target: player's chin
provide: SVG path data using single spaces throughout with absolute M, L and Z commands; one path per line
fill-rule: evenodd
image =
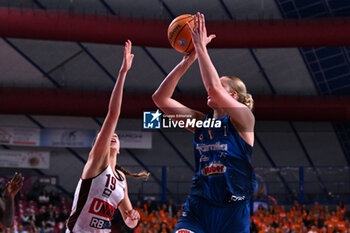
M 217 105 L 216 104 L 213 100 L 209 99 L 207 101 L 207 105 L 211 108 L 213 109 L 216 108 Z
M 113 143 L 110 145 L 110 149 L 115 150 L 119 150 L 119 145 L 115 143 Z

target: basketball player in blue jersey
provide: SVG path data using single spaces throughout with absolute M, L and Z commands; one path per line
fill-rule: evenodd
M 118 136 L 114 132 L 119 118 L 122 101 L 123 89 L 127 72 L 131 67 L 134 55 L 130 53 L 132 45 L 130 41 L 126 41 L 124 49 L 124 59 L 114 88 L 110 98 L 108 112 L 100 131 L 90 152 L 88 160 L 84 167 L 83 171 L 75 192 L 71 213 L 67 223 L 67 233 L 72 232 L 76 233 L 95 232 L 111 232 L 111 221 L 116 210 L 119 209 L 126 225 L 132 229 L 136 226 L 140 218 L 139 213 L 133 208 L 129 198 L 125 175 L 136 177 L 149 177 L 148 173 L 133 174 L 121 167 L 117 162 L 117 155 L 119 154 L 120 146 Z
M 220 78 L 209 56 L 206 46 L 216 35 L 207 36 L 204 16 L 198 12 L 195 16 L 194 27 L 191 32 L 195 50 L 184 57 L 180 63 L 171 71 L 153 95 L 153 99 L 156 105 L 169 116 L 174 116 L 173 121 L 187 120 L 180 117 L 190 115 L 197 121 L 213 118 L 221 122 L 218 128 L 194 128 L 188 127 L 187 129 L 194 133 L 194 149 L 196 169 L 190 194 L 185 203 L 182 214 L 176 227 L 175 233 L 244 233 L 249 232 L 250 206 L 249 202 L 254 193 L 256 185 L 256 178 L 251 163 L 251 158 L 254 141 L 254 129 L 255 119 L 251 111 L 253 104 L 252 96 L 247 93 L 245 85 L 239 78 L 226 76 Z M 172 98 L 175 87 L 182 76 L 194 61 L 197 56 L 203 82 L 208 94 L 207 104 L 213 109 L 213 114 L 206 115 L 185 106 Z

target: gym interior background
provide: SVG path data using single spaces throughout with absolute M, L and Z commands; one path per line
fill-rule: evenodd
M 48 177 L 55 180 L 54 185 L 60 193 L 72 196 L 91 146 L 78 143 L 97 131 L 103 122 L 109 96 L 114 84 L 123 56 L 123 46 L 120 41 L 130 39 L 133 43 L 134 62 L 126 80 L 122 114 L 116 130 L 137 144 L 137 137 L 143 137 L 149 145 L 141 149 L 131 145 L 122 148 L 117 160 L 121 165 L 133 171 L 147 170 L 152 173 L 148 181 L 128 179 L 130 198 L 135 201 L 150 198 L 160 202 L 170 197 L 179 202 L 184 201 L 189 191 L 194 168 L 192 134 L 184 130 L 143 130 L 142 111 L 157 111 L 150 97 L 167 74 L 181 60 L 183 55 L 171 48 L 166 39 L 166 31 L 158 31 L 178 15 L 200 11 L 204 14 L 208 23 L 208 33 L 218 33 L 208 50 L 219 75 L 235 75 L 243 80 L 256 102 L 256 137 L 253 156 L 253 164 L 259 180 L 258 196 L 270 195 L 282 203 L 289 204 L 294 200 L 309 204 L 317 201 L 331 206 L 341 200 L 348 205 L 350 200 L 350 127 L 349 123 L 350 63 L 350 47 L 346 35 L 326 33 L 316 41 L 308 27 L 297 27 L 309 20 L 314 31 L 322 31 L 322 27 L 333 23 L 334 28 L 344 27 L 345 33 L 350 31 L 345 22 L 350 14 L 350 2 L 330 0 L 231 0 L 197 0 L 191 1 L 151 0 L 144 1 L 132 0 L 89 0 L 81 1 L 27 0 L 0 0 L 0 18 L 9 17 L 15 21 L 25 18 L 38 24 L 25 31 L 19 23 L 17 28 L 7 28 L 7 22 L 0 20 L 0 122 L 1 159 L 13 155 L 32 159 L 28 168 L 11 167 L 11 162 L 1 169 L 1 176 L 9 177 L 16 171 L 23 173 L 25 177 Z M 176 91 L 185 104 L 205 110 L 206 95 L 196 62 L 182 78 Z M 56 21 L 90 19 L 90 31 L 74 26 L 74 33 L 70 31 L 71 24 L 63 25 L 69 33 L 53 30 L 48 34 L 41 33 L 41 27 L 51 31 L 45 24 L 45 17 L 55 17 Z M 242 32 L 242 36 L 250 40 L 242 43 L 227 32 L 228 38 L 218 38 L 225 36 L 226 24 L 246 25 L 247 31 L 259 24 L 261 29 L 257 35 Z M 132 25 L 124 32 L 117 33 L 111 28 L 105 33 L 90 37 L 105 21 L 119 19 L 121 24 Z M 271 45 L 268 40 L 272 29 L 285 35 L 282 42 Z M 45 142 L 38 136 L 46 135 L 53 140 L 62 140 L 57 144 Z M 145 28 L 151 31 L 153 24 L 159 34 L 145 35 Z M 41 160 L 49 155 L 49 161 L 43 168 L 35 166 L 45 163 Z M 298 40 L 293 33 L 293 24 L 296 32 L 303 36 L 304 40 Z M 110 33 L 119 34 L 113 42 L 107 38 Z M 151 42 L 150 38 L 160 38 Z

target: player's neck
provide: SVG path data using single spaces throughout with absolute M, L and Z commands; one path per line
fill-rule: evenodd
M 214 109 L 213 116 L 214 119 L 217 119 L 225 115 L 226 115 L 226 114 L 223 109 L 217 108 L 219 109 Z
M 117 153 L 114 153 L 112 150 L 109 158 L 109 164 L 110 164 L 113 169 L 117 163 Z

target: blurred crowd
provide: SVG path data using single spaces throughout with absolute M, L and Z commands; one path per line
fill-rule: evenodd
M 134 233 L 169 233 L 174 232 L 175 227 L 178 220 L 181 214 L 181 208 L 174 204 L 173 200 L 169 199 L 168 203 L 159 204 L 154 203 L 151 199 L 144 203 L 137 201 L 136 205 L 134 208 L 139 211 L 141 219 L 138 225 L 134 230 Z
M 59 194 L 54 190 L 48 191 L 45 186 L 41 185 L 38 183 L 34 183 L 31 189 L 26 193 L 21 190 L 15 198 L 15 217 L 12 225 L 10 228 L 0 227 L 0 232 L 13 233 L 53 233 L 64 232 L 66 218 L 68 218 L 71 204 L 65 196 Z
M 321 205 L 316 201 L 313 206 L 308 208 L 306 205 L 302 205 L 295 201 L 289 208 L 275 204 L 269 205 L 267 209 L 260 205 L 254 212 L 250 224 L 251 233 L 332 233 L 345 232 L 350 233 L 350 227 L 349 216 L 343 203 L 341 201 L 335 208 L 331 208 Z
M 251 233 L 336 233 L 340 232 L 345 233 L 350 233 L 350 228 L 349 213 L 344 205 L 341 201 L 336 205 L 329 207 L 325 205 L 321 205 L 317 202 L 310 206 L 302 205 L 296 201 L 288 207 L 279 204 L 275 201 L 268 205 L 265 203 L 258 205 L 254 208 L 250 223 L 250 229 Z M 15 233 L 56 233 L 65 232 L 65 224 L 68 217 L 71 206 L 71 202 L 63 195 L 59 195 L 54 189 L 48 190 L 45 186 L 35 183 L 27 193 L 21 192 L 16 196 L 15 209 L 15 218 L 11 228 L 6 228 L 0 225 L 0 232 Z M 180 205 L 176 205 L 171 198 L 165 203 L 161 203 L 155 202 L 150 199 L 144 202 L 138 201 L 134 203 L 134 207 L 140 214 L 141 219 L 136 228 L 131 231 L 135 233 L 169 233 L 173 232 L 182 213 Z M 130 232 L 130 228 L 125 230 Z
M 288 208 L 285 206 L 276 204 L 266 205 L 259 205 L 252 215 L 250 223 L 250 229 L 251 233 L 339 233 L 350 233 L 350 226 L 349 215 L 343 203 L 339 202 L 337 206 L 331 209 L 327 206 L 321 205 L 316 201 L 313 206 L 300 205 L 296 200 L 293 204 Z M 141 221 L 133 233 L 169 233 L 174 231 L 177 222 L 181 214 L 181 209 L 174 205 L 172 200 L 165 204 L 157 205 L 148 200 L 146 203 L 137 202 L 137 209 L 141 215 Z

